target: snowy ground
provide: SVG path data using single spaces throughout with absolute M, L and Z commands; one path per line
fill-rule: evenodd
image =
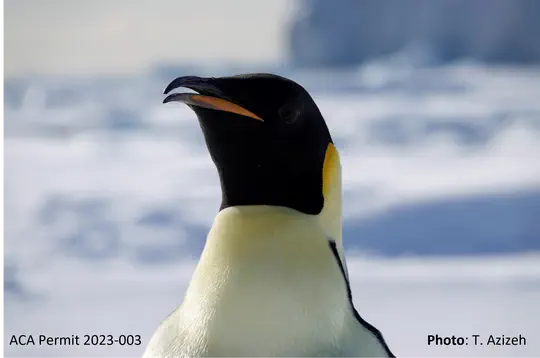
M 540 70 L 482 68 L 473 66 L 418 70 L 372 64 L 352 73 L 316 73 L 280 72 L 306 85 L 321 108 L 343 158 L 345 201 L 345 244 L 348 249 L 355 301 L 360 312 L 383 331 L 392 349 L 400 356 L 531 356 L 540 353 L 540 220 Z M 18 334 L 141 334 L 145 343 L 159 321 L 179 304 L 219 202 L 218 178 L 208 156 L 195 116 L 181 105 L 160 105 L 162 88 L 176 75 L 201 74 L 197 71 L 163 69 L 131 78 L 103 79 L 69 79 L 47 78 L 8 80 L 5 84 L 5 295 L 5 338 Z M 7 356 L 129 356 L 141 354 L 143 347 L 6 347 Z M 444 335 L 523 335 L 528 339 L 526 347 L 428 347 L 427 334 Z
M 540 312 L 537 307 L 540 300 L 540 255 L 520 256 L 502 258 L 433 260 L 356 258 L 349 261 L 356 306 L 363 316 L 382 330 L 395 354 L 402 356 L 536 356 L 540 350 Z M 24 276 L 25 284 L 33 289 L 31 295 L 7 297 L 5 339 L 14 333 L 43 334 L 65 336 L 91 334 L 140 334 L 146 343 L 154 329 L 180 302 L 193 268 L 192 262 L 173 265 L 145 267 L 117 263 L 86 265 L 70 261 L 57 263 L 44 272 L 34 272 Z M 115 347 L 7 347 L 6 356 L 136 356 L 142 354 L 143 347 Z M 429 334 L 468 336 L 479 334 L 484 340 L 490 335 L 523 335 L 527 340 L 527 345 L 522 347 L 473 346 L 471 337 L 469 346 L 427 346 L 427 338 Z

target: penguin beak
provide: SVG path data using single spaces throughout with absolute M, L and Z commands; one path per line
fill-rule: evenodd
M 228 112 L 255 119 L 264 122 L 263 119 L 247 109 L 220 96 L 221 91 L 210 83 L 211 79 L 189 76 L 176 78 L 165 89 L 164 94 L 167 94 L 171 91 L 179 87 L 183 87 L 195 90 L 201 94 L 187 93 L 174 93 L 167 96 L 162 103 L 175 102 L 181 102 L 191 106 L 195 106 L 203 108 Z

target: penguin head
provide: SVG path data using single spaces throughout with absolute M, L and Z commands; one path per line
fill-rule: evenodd
M 337 154 L 325 121 L 315 102 L 303 87 L 290 79 L 270 74 L 249 74 L 229 77 L 209 78 L 191 76 L 175 78 L 165 89 L 165 95 L 179 87 L 190 88 L 198 93 L 174 93 L 165 98 L 164 103 L 175 101 L 184 102 L 196 113 L 208 148 L 219 174 L 222 192 L 221 209 L 233 206 L 250 205 L 262 205 L 283 206 L 311 215 L 320 214 L 331 189 L 330 182 L 336 169 Z

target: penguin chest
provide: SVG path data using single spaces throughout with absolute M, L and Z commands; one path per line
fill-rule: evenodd
M 152 340 L 144 358 L 293 358 L 333 358 L 344 357 L 340 352 L 341 342 L 333 327 L 322 324 L 305 325 L 298 315 L 290 315 L 288 320 L 278 321 L 276 316 L 270 318 L 270 314 L 261 305 L 259 314 L 254 313 L 257 319 L 249 319 L 245 317 L 239 317 L 229 320 L 226 314 L 221 314 L 222 318 L 227 318 L 227 322 L 205 324 L 191 321 L 186 313 L 179 311 L 168 319 L 175 321 L 180 324 L 164 322 Z
M 189 321 L 197 338 L 192 342 L 204 342 L 206 356 L 330 356 L 339 351 L 340 342 L 345 323 L 350 312 L 343 280 L 334 259 L 330 254 L 315 260 L 297 252 L 295 257 L 286 257 L 294 254 L 285 252 L 277 253 L 268 250 L 265 255 L 236 260 L 234 265 L 223 264 L 209 267 L 212 279 L 202 280 L 197 279 L 193 289 L 198 291 L 199 301 L 192 306 L 192 301 L 186 302 L 183 309 L 185 315 L 191 317 L 198 317 L 199 322 Z

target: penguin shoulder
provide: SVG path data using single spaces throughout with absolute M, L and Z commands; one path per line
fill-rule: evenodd
M 160 324 L 158 328 L 151 338 L 146 348 L 142 357 L 147 358 L 182 357 L 204 356 L 205 345 L 203 338 L 203 333 L 191 330 L 189 325 L 184 324 L 185 318 L 185 313 L 182 309 L 182 304 L 177 309 L 164 320 Z M 197 340 L 202 344 L 188 344 Z

